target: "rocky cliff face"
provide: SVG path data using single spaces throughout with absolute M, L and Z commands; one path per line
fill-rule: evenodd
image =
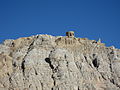
M 56 37 L 48 35 L 35 35 L 37 36 L 33 36 L 24 38 L 20 38 L 16 40 L 6 40 L 1 44 L 0 45 L 0 90 L 120 90 L 120 50 L 113 47 L 106 47 L 103 43 L 95 41 L 96 40 L 89 40 L 85 38 L 66 37 L 58 36 Z

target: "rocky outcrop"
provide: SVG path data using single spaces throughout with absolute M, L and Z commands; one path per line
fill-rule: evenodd
M 120 90 L 120 50 L 113 47 L 107 47 L 102 43 L 98 41 L 98 42 L 94 40 L 90 40 L 86 38 L 78 38 L 74 37 L 73 34 L 68 34 L 73 36 L 71 37 L 65 36 L 64 37 L 60 36 L 56 36 L 56 37 L 49 35 L 39 35 L 16 39 L 18 40 L 6 40 L 1 44 L 0 45 L 0 90 Z

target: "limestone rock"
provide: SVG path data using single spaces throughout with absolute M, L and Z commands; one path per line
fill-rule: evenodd
M 104 43 L 98 42 L 94 40 L 90 40 L 86 38 L 78 38 L 74 37 L 74 33 L 72 32 L 68 32 L 65 37 L 46 35 L 37 35 L 29 37 L 20 38 L 15 40 L 6 40 L 1 44 L 0 45 L 0 90 L 120 90 L 120 50 L 113 47 L 106 47 Z

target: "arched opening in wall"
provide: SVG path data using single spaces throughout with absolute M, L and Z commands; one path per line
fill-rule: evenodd
M 99 67 L 99 63 L 96 57 L 92 62 L 94 66 L 94 67 L 98 68 Z
M 70 33 L 70 36 L 72 36 L 72 33 Z

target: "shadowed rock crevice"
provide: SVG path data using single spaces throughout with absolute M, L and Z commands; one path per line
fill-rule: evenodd
M 54 69 L 53 65 L 51 63 L 50 58 L 45 58 L 45 60 L 49 65 L 51 68 L 52 69 Z
M 35 40 L 33 40 L 29 45 L 29 46 L 25 55 L 23 58 L 23 60 L 21 64 L 21 68 L 23 73 L 23 77 L 25 74 L 25 66 L 24 62 L 25 64 L 25 59 L 29 53 L 32 49 L 33 43 L 34 45 Z M 36 39 L 37 39 L 37 38 L 36 37 Z
M 51 89 L 52 90 L 54 90 L 55 82 L 54 74 L 56 70 L 57 69 L 54 69 L 53 65 L 51 63 L 50 58 L 45 58 L 45 60 L 49 65 L 52 70 L 52 74 L 51 77 L 53 80 L 53 85 Z
M 98 68 L 100 64 L 98 60 L 97 59 L 96 57 L 92 62 L 94 66 L 94 67 Z
M 24 76 L 25 70 L 25 64 L 24 66 L 25 61 L 23 61 L 21 65 L 21 68 Z

